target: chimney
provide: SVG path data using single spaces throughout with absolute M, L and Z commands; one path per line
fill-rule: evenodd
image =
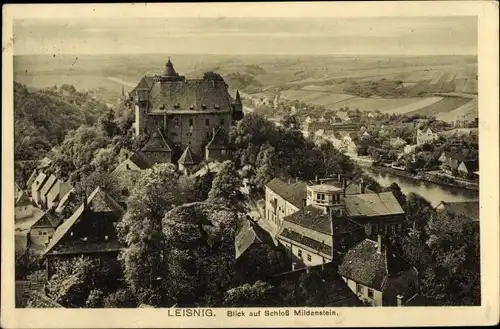
M 379 255 L 382 251 L 382 238 L 380 234 L 378 234 L 377 237 L 377 253 L 379 253 Z
M 400 307 L 402 306 L 402 302 L 403 296 L 400 294 L 399 294 L 396 296 L 397 300 L 397 306 Z

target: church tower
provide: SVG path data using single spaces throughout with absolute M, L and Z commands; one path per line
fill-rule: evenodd
M 236 93 L 235 101 L 232 105 L 233 113 L 233 119 L 234 121 L 238 121 L 242 119 L 244 115 L 243 112 L 243 106 L 240 95 L 238 89 Z

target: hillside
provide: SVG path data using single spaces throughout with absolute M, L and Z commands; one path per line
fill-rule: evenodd
M 107 109 L 106 105 L 95 99 L 89 94 L 76 91 L 73 86 L 67 85 L 40 90 L 34 89 L 32 90 L 21 84 L 14 82 L 14 129 L 15 157 L 16 161 L 39 159 L 54 146 L 60 143 L 68 131 L 76 128 L 85 123 L 91 125 L 97 122 L 97 118 Z

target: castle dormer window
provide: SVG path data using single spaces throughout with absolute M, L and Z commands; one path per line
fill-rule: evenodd
M 206 109 L 208 107 L 204 104 L 202 104 L 202 109 Z
M 163 110 L 165 109 L 165 107 L 162 103 L 162 105 L 160 105 L 160 109 Z
M 215 104 L 214 107 L 216 109 L 220 109 L 220 106 L 217 104 Z
M 175 103 L 174 106 L 175 109 L 177 109 L 181 106 L 180 105 L 179 103 Z
M 190 108 L 192 111 L 194 109 L 194 105 L 191 105 Z

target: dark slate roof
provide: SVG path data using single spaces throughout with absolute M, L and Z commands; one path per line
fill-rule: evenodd
M 283 221 L 287 221 L 304 227 L 312 230 L 327 234 L 332 234 L 330 215 L 326 213 L 322 210 L 310 205 L 288 216 L 284 217 Z
M 388 277 L 398 276 L 401 272 L 413 268 L 406 260 L 384 248 L 380 253 L 377 251 L 378 243 L 369 239 L 365 239 L 347 252 L 339 267 L 339 274 L 354 281 L 382 292 Z
M 188 165 L 196 164 L 197 163 L 194 159 L 193 154 L 191 150 L 190 146 L 187 146 L 178 161 L 179 164 Z
M 348 195 L 344 198 L 344 201 L 347 211 L 350 216 L 380 216 L 389 215 L 404 214 L 404 211 L 394 196 L 392 192 L 383 192 L 385 193 L 380 193 Z
M 314 250 L 320 252 L 330 255 L 332 252 L 331 246 L 327 245 L 321 241 L 318 241 L 288 228 L 284 228 L 278 235 L 302 244 L 309 247 Z
M 464 164 L 466 168 L 468 173 L 471 173 L 478 170 L 478 162 L 474 160 L 469 160 L 467 161 L 463 161 Z
M 43 186 L 41 190 L 41 194 L 44 195 L 46 195 L 50 190 L 56 182 L 57 180 L 57 178 L 53 175 L 52 174 Z
M 137 151 L 132 154 L 129 158 L 129 160 L 133 162 L 135 164 L 142 170 L 150 168 L 154 165 L 153 164 L 145 154 L 141 151 Z
M 160 129 L 157 129 L 146 144 L 141 150 L 142 151 L 159 152 L 171 152 L 172 150 L 166 139 Z
M 50 211 L 46 211 L 32 226 L 32 228 L 44 227 L 55 228 L 60 224 L 60 220 L 55 214 Z
M 23 192 L 21 192 L 21 193 L 18 197 L 15 202 L 15 206 L 18 207 L 30 205 L 32 204 L 30 198 Z
M 226 132 L 224 128 L 222 127 L 217 127 L 219 128 L 214 128 L 214 133 L 212 138 L 210 141 L 206 146 L 207 149 L 214 149 L 227 148 L 229 143 L 228 137 Z
M 237 90 L 235 98 L 235 104 L 241 104 L 241 99 L 240 95 L 239 90 Z
M 154 81 L 150 90 L 149 109 L 150 113 L 159 112 L 173 113 L 206 112 L 230 112 L 231 108 L 230 99 L 225 82 L 221 81 L 197 79 L 195 80 L 171 81 Z M 160 108 L 164 105 L 164 109 Z
M 278 178 L 273 179 L 265 185 L 274 192 L 292 204 L 299 209 L 303 208 L 303 200 L 307 198 L 307 192 L 306 187 L 308 186 L 307 183 L 301 181 L 297 182 L 294 181 L 289 184 L 286 182 Z
M 86 253 L 105 252 L 118 251 L 122 249 L 123 245 L 119 241 L 115 240 L 105 241 L 96 242 L 94 241 L 90 243 L 82 241 L 73 241 L 70 243 L 59 246 L 57 250 L 57 255 L 64 254 L 69 254 L 80 253 L 78 254 Z
M 257 235 L 253 228 L 248 220 L 245 220 L 243 225 L 239 231 L 235 238 L 235 259 L 237 259 L 252 245 L 258 243 L 262 243 L 261 239 Z
M 112 212 L 119 216 L 123 215 L 124 209 L 114 200 L 108 195 L 98 186 L 91 194 L 87 199 L 88 209 L 95 212 L 111 211 Z M 70 218 L 64 221 L 56 230 L 49 244 L 43 253 L 46 254 L 50 252 L 58 243 L 65 235 L 70 229 L 81 217 L 85 210 L 83 203 L 73 214 Z
M 138 85 L 128 94 L 132 97 L 134 97 L 137 90 L 140 89 L 145 89 L 150 90 L 153 84 L 153 76 L 145 76 L 139 81 Z
M 479 217 L 480 209 L 479 201 L 465 201 L 461 202 L 441 202 L 437 208 L 443 208 L 443 210 L 454 215 L 459 216 L 463 216 L 471 219 L 475 221 L 479 221 Z

